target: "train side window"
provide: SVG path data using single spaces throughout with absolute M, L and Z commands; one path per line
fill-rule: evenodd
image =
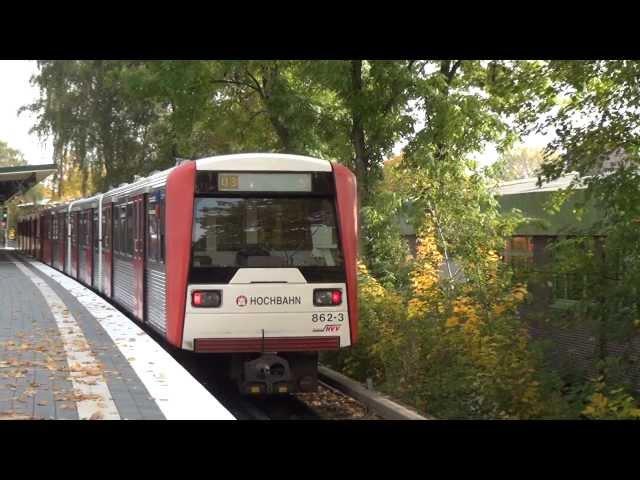
M 125 241 L 125 252 L 129 255 L 133 255 L 134 228 L 134 214 L 133 203 L 128 203 L 126 206 L 126 218 L 127 220 L 125 234 L 126 234 Z
M 77 214 L 73 213 L 70 216 L 70 227 L 71 243 L 74 248 L 76 245 L 76 215 Z
M 85 214 L 81 212 L 81 213 L 78 214 L 79 218 L 80 225 L 79 226 L 79 245 L 83 248 L 86 244 L 86 235 L 87 229 L 86 222 L 86 218 Z
M 87 216 L 85 212 L 84 212 L 80 214 L 80 217 L 82 222 L 81 229 L 81 246 L 85 247 L 88 243 L 87 241 L 88 231 Z
M 149 197 L 148 201 L 147 210 L 147 257 L 149 260 L 158 261 L 158 236 L 157 213 L 157 203 L 153 197 Z
M 157 216 L 158 218 L 158 238 L 159 242 L 158 249 L 159 261 L 164 263 L 165 259 L 165 205 L 164 194 L 158 202 Z
M 107 220 L 106 229 L 107 249 L 112 251 L 113 245 L 112 247 L 113 241 L 113 212 L 114 210 L 112 205 L 111 207 L 107 209 Z
M 119 205 L 114 206 L 114 251 L 118 253 L 122 253 L 122 232 L 124 225 L 123 211 L 123 207 Z
M 90 247 L 91 245 L 91 237 L 90 239 L 91 228 L 90 230 L 92 219 L 90 215 L 90 211 L 86 211 L 84 215 L 85 228 L 84 231 L 84 246 L 86 247 Z
M 126 205 L 120 205 L 119 208 L 119 221 L 120 225 L 118 239 L 118 252 L 122 254 L 126 253 L 126 246 L 125 242 L 126 232 L 127 216 Z
M 81 211 L 78 214 L 78 243 L 80 247 L 84 247 L 84 242 L 85 226 L 84 215 Z
M 95 250 L 98 250 L 99 244 L 99 239 L 98 235 L 99 231 L 98 224 L 99 219 L 98 210 L 94 208 L 93 213 L 93 226 L 92 231 L 93 241 L 93 245 Z
M 119 242 L 118 240 L 120 228 L 119 221 L 119 208 L 115 205 L 111 208 L 113 208 L 113 241 L 112 243 L 113 247 L 113 251 L 115 252 L 119 251 Z
M 103 249 L 108 252 L 110 248 L 110 234 L 109 236 L 110 231 L 108 227 L 110 223 L 108 215 L 109 211 L 109 208 L 104 208 L 102 214 L 102 237 Z

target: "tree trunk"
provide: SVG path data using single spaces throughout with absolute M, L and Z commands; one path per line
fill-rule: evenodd
M 81 137 L 79 146 L 78 151 L 78 161 L 81 171 L 81 186 L 82 196 L 85 197 L 87 196 L 88 170 L 86 162 L 86 138 Z
M 271 124 L 279 140 L 283 153 L 300 153 L 295 150 L 292 139 L 290 130 L 286 123 L 273 108 L 271 102 L 273 91 L 277 84 L 281 80 L 277 62 L 270 66 L 266 67 L 263 71 L 262 89 L 259 92 L 262 98 L 264 106 Z
M 352 119 L 351 140 L 354 151 L 354 159 L 355 173 L 357 181 L 358 195 L 358 225 L 363 226 L 361 211 L 362 204 L 368 204 L 370 179 L 369 178 L 370 156 L 367 148 L 362 113 L 359 106 L 363 88 L 362 73 L 362 60 L 353 60 L 351 63 L 351 107 Z M 360 257 L 368 258 L 368 245 L 360 235 L 359 238 L 359 245 Z
M 353 60 L 351 63 L 351 110 L 352 118 L 351 141 L 354 151 L 354 160 L 355 172 L 358 183 L 358 196 L 360 205 L 364 202 L 369 193 L 367 188 L 370 182 L 368 177 L 370 164 L 370 157 L 367 149 L 362 114 L 359 108 L 359 100 L 362 94 L 363 87 L 362 76 L 362 60 Z

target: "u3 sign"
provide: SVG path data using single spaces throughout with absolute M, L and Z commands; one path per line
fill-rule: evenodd
M 326 313 L 313 313 L 311 318 L 314 323 L 321 322 L 319 323 L 326 322 L 332 322 L 336 321 L 340 322 L 344 321 L 344 312 L 338 312 L 336 313 L 332 312 L 328 312 Z

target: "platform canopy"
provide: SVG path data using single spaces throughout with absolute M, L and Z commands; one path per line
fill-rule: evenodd
M 9 167 L 4 167 L 0 168 L 0 204 L 9 201 L 14 195 L 25 192 L 52 174 L 56 172 L 56 164 L 47 164 L 45 165 L 29 165 Z

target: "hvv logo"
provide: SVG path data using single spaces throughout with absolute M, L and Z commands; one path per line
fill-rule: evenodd
M 312 330 L 314 332 L 338 332 L 340 329 L 341 325 L 325 325 L 321 328 L 317 328 Z

